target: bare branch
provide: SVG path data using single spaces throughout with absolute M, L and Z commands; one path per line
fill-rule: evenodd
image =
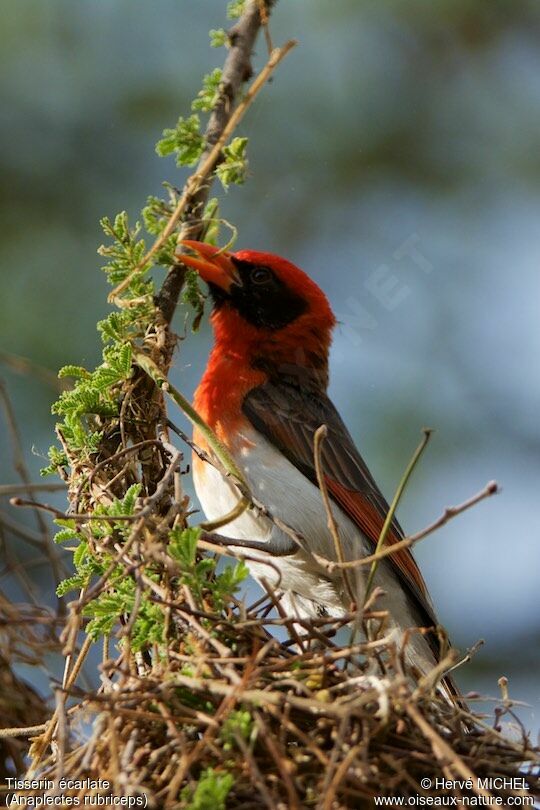
M 499 486 L 494 480 L 487 484 L 485 488 L 460 505 L 446 508 L 442 515 L 435 521 L 423 530 L 377 552 L 364 558 L 346 562 L 342 564 L 329 561 L 317 556 L 317 560 L 326 566 L 330 571 L 337 567 L 352 568 L 370 564 L 393 554 L 405 548 L 410 547 L 431 534 L 457 516 L 471 508 L 481 501 L 499 492 Z
M 339 563 L 345 563 L 345 558 L 337 524 L 333 514 L 322 463 L 322 446 L 328 432 L 326 425 L 321 425 L 316 431 L 314 435 L 314 461 L 317 479 L 321 496 L 327 517 L 327 524 L 333 540 L 336 556 Z M 344 584 L 350 599 L 351 603 L 356 603 L 357 599 L 347 573 L 342 567 Z
M 251 54 L 261 23 L 259 0 L 250 0 L 242 17 L 229 34 L 231 47 L 223 68 L 221 94 L 210 118 L 205 135 L 207 146 L 195 171 L 186 182 L 183 192 L 165 228 L 138 265 L 137 269 L 110 293 L 109 300 L 118 303 L 118 296 L 129 284 L 134 274 L 146 265 L 174 231 L 181 218 L 185 215 L 185 223 L 180 238 L 195 238 L 203 231 L 200 214 L 208 198 L 213 172 L 220 158 L 222 149 L 252 103 L 279 63 L 296 44 L 293 40 L 272 51 L 266 64 L 251 85 L 240 103 L 234 107 L 240 88 L 251 75 Z M 171 321 L 185 277 L 185 267 L 179 263 L 171 268 L 155 300 L 166 324 Z

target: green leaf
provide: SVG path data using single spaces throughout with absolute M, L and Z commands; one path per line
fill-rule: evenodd
M 156 145 L 156 151 L 158 155 L 163 156 L 174 154 L 178 166 L 184 165 L 191 166 L 195 164 L 201 156 L 204 149 L 205 142 L 200 130 L 199 116 L 195 114 L 186 119 L 180 117 L 174 129 L 169 128 L 164 130 L 162 139 Z
M 58 544 L 76 539 L 80 539 L 79 535 L 76 531 L 72 529 L 67 528 L 61 530 L 55 534 L 54 539 L 53 537 L 54 542 Z
M 199 275 L 193 270 L 189 270 L 186 275 L 181 298 L 182 302 L 190 306 L 194 309 L 194 317 L 192 329 L 195 333 L 197 331 L 204 312 L 204 306 L 205 298 L 200 289 L 199 284 Z
M 188 570 L 192 569 L 196 561 L 197 545 L 201 530 L 196 527 L 189 527 L 185 529 L 174 529 L 170 534 L 169 548 L 169 553 L 174 559 L 178 561 L 183 569 Z
M 240 17 L 243 14 L 245 6 L 245 0 L 230 0 L 227 6 L 227 17 L 231 19 L 235 19 Z
M 131 323 L 128 311 L 125 310 L 120 312 L 113 312 L 105 319 L 98 322 L 97 327 L 101 334 L 104 342 L 113 341 L 121 341 L 126 337 L 128 328 Z
M 97 639 L 100 635 L 109 634 L 122 616 L 129 616 L 135 605 L 136 585 L 134 580 L 131 576 L 127 576 L 122 568 L 118 567 L 114 572 L 109 581 L 109 589 L 101 594 L 83 608 L 83 614 L 92 618 L 87 626 L 86 631 L 93 639 Z M 143 593 L 138 608 L 137 616 L 133 625 L 131 633 L 131 647 L 134 652 L 155 644 L 162 644 L 164 640 L 165 617 L 161 607 L 150 600 L 147 594 Z
M 246 741 L 249 739 L 254 729 L 253 719 L 249 711 L 245 710 L 235 710 L 228 715 L 224 722 L 220 733 L 220 737 L 224 744 L 225 750 L 230 750 L 235 745 L 237 745 L 236 736 L 240 736 Z
M 94 371 L 93 384 L 94 390 L 98 392 L 104 392 L 123 379 L 123 375 L 115 368 L 109 368 L 105 366 L 102 366 Z M 89 412 L 98 412 L 90 410 Z
M 76 521 L 72 518 L 54 518 L 53 521 L 55 524 L 64 528 L 70 529 L 76 531 Z
M 218 244 L 220 228 L 221 222 L 219 218 L 219 200 L 215 197 L 209 200 L 205 207 L 203 214 L 203 232 L 201 238 L 202 241 L 215 246 Z
M 70 591 L 83 588 L 85 585 L 87 580 L 78 574 L 75 575 L 64 580 L 60 582 L 56 590 L 56 594 L 59 598 L 63 596 Z
M 136 501 L 140 494 L 142 487 L 142 483 L 135 483 L 128 488 L 122 500 L 122 504 L 123 514 L 128 515 L 133 515 L 135 509 Z
M 123 373 L 125 379 L 129 378 L 131 373 L 132 359 L 132 350 L 130 344 L 126 343 L 120 347 L 118 354 L 117 362 L 119 370 Z
M 232 595 L 237 591 L 241 583 L 247 578 L 249 571 L 244 561 L 240 561 L 233 566 L 227 565 L 221 573 L 217 576 L 213 586 L 213 596 L 216 609 L 220 610 L 224 608 Z
M 40 475 L 43 477 L 58 473 L 58 469 L 68 465 L 68 459 L 65 453 L 57 448 L 56 446 L 51 446 L 48 451 L 48 455 L 50 462 L 50 464 L 40 470 Z
M 119 382 L 128 379 L 131 374 L 132 351 L 130 344 L 125 344 L 109 347 L 104 350 L 104 363 L 98 367 L 92 376 L 93 387 L 99 391 L 103 391 Z
M 154 644 L 161 644 L 164 642 L 165 622 L 165 616 L 160 606 L 145 598 L 142 602 L 135 622 L 132 630 L 131 639 L 131 643 L 132 649 L 136 652 Z
M 197 786 L 193 793 L 190 788 L 185 788 L 182 792 L 182 799 L 187 803 L 187 810 L 226 810 L 226 799 L 234 783 L 233 774 L 216 772 L 213 768 L 208 768 L 200 776 Z
M 81 429 L 85 434 L 83 426 L 77 421 L 78 417 L 88 414 L 94 414 L 108 416 L 117 415 L 118 408 L 110 399 L 102 396 L 102 391 L 105 385 L 100 375 L 106 374 L 106 369 L 99 368 L 88 380 L 78 383 L 74 389 L 69 391 L 64 391 L 52 407 L 52 413 L 64 415 L 69 429 L 76 433 Z
M 60 378 L 70 377 L 77 378 L 87 378 L 90 376 L 90 372 L 83 367 L 74 365 L 67 365 L 59 369 L 58 376 Z
M 209 31 L 210 43 L 211 47 L 216 48 L 221 47 L 229 43 L 229 38 L 226 31 L 222 28 L 218 29 L 212 29 Z
M 244 137 L 235 137 L 228 146 L 225 146 L 222 151 L 224 160 L 216 167 L 216 174 L 226 191 L 231 184 L 243 184 L 247 176 L 248 164 L 246 156 L 246 151 L 248 139 Z
M 109 635 L 114 627 L 118 619 L 117 615 L 113 614 L 109 614 L 98 617 L 94 617 L 87 625 L 86 630 L 87 635 L 93 640 L 97 640 L 100 636 Z
M 199 92 L 196 99 L 192 103 L 192 110 L 197 110 L 205 112 L 211 111 L 219 99 L 220 91 L 220 87 L 222 76 L 222 70 L 216 67 L 211 73 L 204 76 L 203 81 L 203 87 Z
M 147 203 L 142 212 L 142 216 L 145 228 L 151 234 L 155 236 L 159 236 L 173 212 L 174 208 L 174 200 L 172 199 L 168 202 L 152 195 L 147 198 Z
M 106 216 L 100 222 L 106 236 L 112 239 L 113 243 L 109 245 L 101 245 L 98 249 L 98 254 L 107 258 L 109 262 L 101 268 L 107 273 L 109 282 L 115 285 L 130 277 L 129 292 L 133 295 L 140 296 L 140 280 L 142 276 L 151 266 L 151 262 L 141 267 L 141 263 L 146 253 L 146 247 L 144 239 L 138 238 L 141 227 L 139 222 L 136 222 L 134 227 L 130 228 L 126 212 L 124 211 L 116 215 L 114 223 Z
M 88 553 L 88 545 L 86 541 L 81 541 L 74 553 L 73 558 L 74 565 L 77 571 L 80 573 Z

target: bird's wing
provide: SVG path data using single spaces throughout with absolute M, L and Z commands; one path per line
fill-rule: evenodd
M 314 456 L 314 433 L 322 424 L 326 425 L 328 433 L 321 450 L 323 469 L 329 493 L 332 498 L 360 529 L 365 536 L 376 546 L 389 507 L 354 444 L 353 440 L 334 406 L 325 393 L 319 390 L 306 390 L 285 381 L 270 381 L 252 390 L 244 399 L 243 411 L 255 428 L 285 455 L 289 461 L 317 486 Z M 436 624 L 435 616 L 423 578 L 409 549 L 401 549 L 387 558 L 429 624 Z M 395 519 L 386 538 L 386 544 L 396 543 L 405 535 Z

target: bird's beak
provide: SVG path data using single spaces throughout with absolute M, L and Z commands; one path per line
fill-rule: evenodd
M 198 256 L 177 252 L 175 257 L 185 265 L 196 270 L 204 281 L 215 285 L 227 292 L 233 284 L 241 285 L 241 280 L 230 253 L 224 251 L 219 248 L 202 242 L 191 240 L 182 240 L 180 245 L 193 251 Z

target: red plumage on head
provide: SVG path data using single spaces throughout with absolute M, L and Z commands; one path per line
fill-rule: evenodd
M 319 286 L 305 272 L 288 260 L 275 254 L 245 249 L 237 252 L 232 255 L 239 260 L 262 265 L 269 268 L 295 293 L 305 299 L 308 304 L 308 311 L 319 319 L 322 324 L 325 320 L 327 328 L 331 329 L 335 325 L 336 320 L 326 296 Z
M 325 389 L 328 382 L 328 357 L 332 331 L 336 320 L 326 296 L 317 284 L 303 271 L 288 260 L 271 253 L 249 250 L 242 250 L 228 256 L 236 259 L 269 268 L 295 295 L 302 298 L 307 306 L 301 314 L 282 328 L 273 330 L 261 328 L 250 323 L 233 307 L 224 305 L 215 309 L 211 317 L 215 340 L 206 371 L 195 397 L 195 406 L 220 435 L 222 426 L 227 424 L 227 430 L 238 429 L 237 421 L 241 416 L 241 404 L 246 394 L 267 379 L 267 373 L 261 367 L 283 369 L 289 373 L 296 367 L 312 370 L 317 385 Z
M 261 328 L 249 323 L 232 307 L 223 306 L 214 311 L 211 318 L 216 340 L 214 353 L 227 352 L 229 356 L 243 357 L 245 362 L 251 366 L 254 357 L 267 359 L 270 364 L 282 367 L 296 365 L 320 369 L 321 380 L 327 380 L 327 363 L 332 331 L 336 320 L 326 296 L 320 288 L 305 272 L 289 261 L 274 254 L 250 250 L 241 250 L 231 255 L 236 259 L 269 268 L 293 293 L 303 299 L 307 305 L 305 311 L 288 324 L 276 330 Z

